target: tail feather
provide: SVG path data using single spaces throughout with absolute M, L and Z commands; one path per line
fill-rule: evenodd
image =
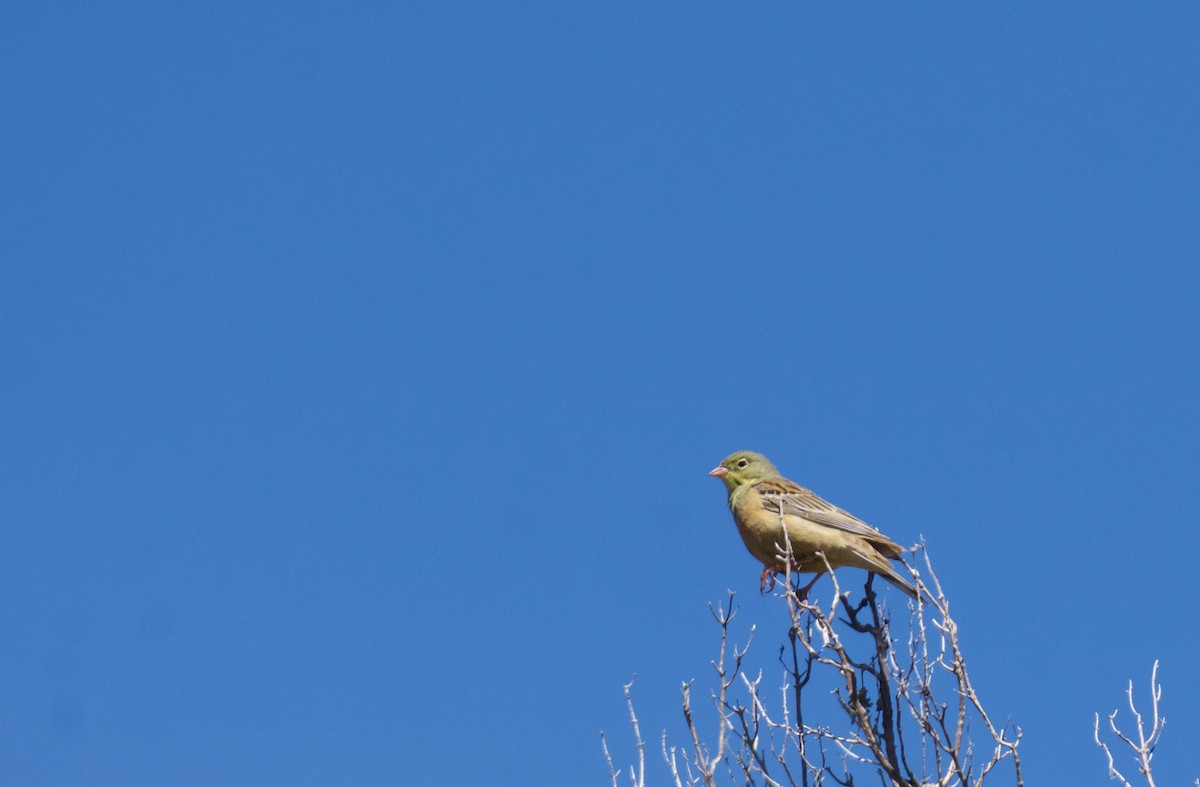
M 903 576 L 884 558 L 873 550 L 865 554 L 860 550 L 854 550 L 855 554 L 863 560 L 867 565 L 868 570 L 878 574 L 893 585 L 904 592 L 915 600 L 919 594 L 917 589 L 908 579 Z
M 889 568 L 889 572 L 881 574 L 885 579 L 915 600 L 918 598 L 919 594 L 917 589 L 913 584 L 903 577 L 894 569 Z

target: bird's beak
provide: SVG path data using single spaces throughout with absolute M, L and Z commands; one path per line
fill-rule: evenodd
M 718 466 L 709 472 L 708 475 L 714 477 L 718 478 L 722 478 L 728 474 L 729 470 L 722 466 Z

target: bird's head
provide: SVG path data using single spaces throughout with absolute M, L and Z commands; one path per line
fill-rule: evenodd
M 707 474 L 721 479 L 727 488 L 731 492 L 740 486 L 752 484 L 767 478 L 779 476 L 778 470 L 766 457 L 759 453 L 748 451 L 739 451 L 728 456 L 715 468 Z

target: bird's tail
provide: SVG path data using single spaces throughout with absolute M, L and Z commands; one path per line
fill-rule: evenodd
M 878 572 L 890 583 L 904 592 L 914 600 L 918 599 L 919 593 L 916 587 L 908 580 L 902 576 L 894 569 L 889 567 L 889 572 Z
M 855 550 L 856 554 L 866 562 L 868 570 L 880 575 L 890 583 L 907 594 L 915 600 L 920 596 L 916 587 L 905 577 L 898 572 L 888 560 L 877 554 L 863 554 L 860 550 Z

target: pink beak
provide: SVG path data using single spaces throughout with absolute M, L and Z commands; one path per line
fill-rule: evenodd
M 722 478 L 728 474 L 729 470 L 722 466 L 718 466 L 709 472 L 708 475 L 714 477 L 718 478 Z

